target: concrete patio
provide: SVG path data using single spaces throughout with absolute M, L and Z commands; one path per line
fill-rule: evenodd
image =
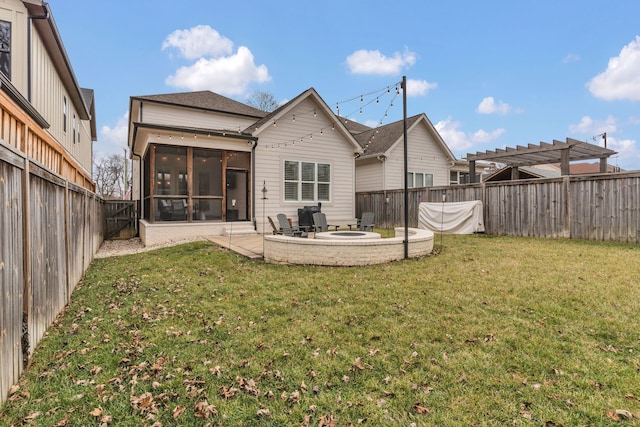
M 263 234 L 252 234 L 248 235 L 216 236 L 208 236 L 206 239 L 222 247 L 229 249 L 246 257 L 252 259 L 263 259 Z

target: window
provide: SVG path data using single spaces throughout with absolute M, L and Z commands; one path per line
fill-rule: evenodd
M 329 201 L 331 192 L 331 169 L 330 164 L 321 163 L 290 161 L 284 161 L 284 198 L 288 201 Z
M 407 187 L 410 188 L 433 187 L 433 174 L 424 173 L 416 172 L 407 172 Z
M 65 132 L 66 134 L 67 128 L 67 100 L 66 96 L 63 96 L 63 132 Z
M 74 114 L 73 113 L 72 131 L 73 133 L 72 140 L 75 145 L 76 142 L 76 125 L 77 127 L 76 120 L 76 115 Z
M 0 20 L 0 72 L 1 72 L 11 80 L 11 23 L 7 21 Z

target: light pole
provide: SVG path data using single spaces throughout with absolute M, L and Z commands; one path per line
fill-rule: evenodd
M 404 258 L 409 259 L 408 240 L 408 223 L 409 217 L 408 194 L 408 182 L 407 178 L 408 174 L 408 157 L 407 150 L 408 152 L 407 121 L 407 83 L 406 76 L 403 76 L 401 86 L 403 90 L 403 131 L 404 139 L 403 137 L 404 159 Z
M 261 201 L 262 199 L 262 212 L 263 216 L 262 229 L 262 240 L 263 258 L 264 260 L 264 245 L 265 227 L 266 229 L 265 222 L 265 202 L 267 199 L 267 193 L 268 191 L 266 187 L 266 181 L 267 180 L 263 181 L 262 196 Z

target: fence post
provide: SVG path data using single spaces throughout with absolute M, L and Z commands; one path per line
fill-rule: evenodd
M 563 195 L 564 199 L 563 210 L 563 216 L 564 224 L 563 237 L 568 238 L 572 238 L 572 215 L 570 179 L 569 175 L 563 177 Z
M 70 254 L 71 250 L 70 245 L 70 233 L 71 223 L 69 201 L 69 181 L 65 178 L 64 199 L 63 197 L 65 222 L 64 225 L 65 249 L 65 262 L 67 267 L 66 288 L 66 303 L 69 304 L 71 300 L 71 267 Z
M 22 207 L 23 213 L 22 217 L 23 235 L 23 274 L 24 278 L 23 291 L 23 322 L 21 342 L 23 359 L 23 367 L 26 368 L 28 364 L 30 349 L 29 326 L 32 302 L 31 287 L 31 220 L 30 197 L 30 162 L 26 156 L 24 158 L 24 166 L 22 178 Z

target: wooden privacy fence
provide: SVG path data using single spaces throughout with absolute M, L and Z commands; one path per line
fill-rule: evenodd
M 104 200 L 105 220 L 105 240 L 112 239 L 126 239 L 134 237 L 138 234 L 138 201 L 132 200 Z
M 10 386 L 17 382 L 31 353 L 42 337 L 47 328 L 69 301 L 72 292 L 86 270 L 102 242 L 103 232 L 103 212 L 102 201 L 93 193 L 50 172 L 41 166 L 30 161 L 22 154 L 0 141 L 0 293 L 2 297 L 0 304 L 0 402 L 7 398 Z
M 415 227 L 418 223 L 418 206 L 420 202 L 442 202 L 442 196 L 446 195 L 446 202 L 479 200 L 483 202 L 485 233 L 495 235 L 526 236 L 548 238 L 566 238 L 633 243 L 640 243 L 640 172 L 568 176 L 556 178 L 507 181 L 413 189 L 409 189 L 409 226 Z M 356 212 L 358 216 L 364 211 L 374 211 L 376 226 L 387 228 L 404 224 L 403 190 L 395 190 L 383 192 L 356 193 Z

